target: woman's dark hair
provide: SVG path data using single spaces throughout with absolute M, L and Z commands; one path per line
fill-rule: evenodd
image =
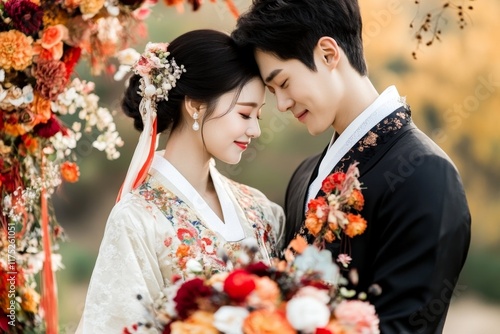
M 236 28 L 231 35 L 238 45 L 245 48 L 252 54 L 256 49 L 271 53 L 284 60 L 297 59 L 303 63 L 312 70 L 316 70 L 313 55 L 313 50 L 320 38 L 324 36 L 328 36 L 334 39 L 345 53 L 351 65 L 362 75 L 366 75 L 367 70 L 363 52 L 362 37 L 362 21 L 357 0 L 254 0 L 252 5 L 248 11 L 238 18 Z
M 157 106 L 157 132 L 160 133 L 169 128 L 174 129 L 178 126 L 181 119 L 182 106 L 186 97 L 207 104 L 207 109 L 203 119 L 206 120 L 214 110 L 218 99 L 221 95 L 236 89 L 238 94 L 246 83 L 252 79 L 259 76 L 259 71 L 253 55 L 243 52 L 236 45 L 229 35 L 219 31 L 206 29 L 190 31 L 174 39 L 168 46 L 168 50 L 179 66 L 183 65 L 186 70 L 176 82 L 176 86 L 169 91 L 168 100 L 159 102 Z M 139 110 L 139 106 L 142 98 L 139 94 L 140 75 L 133 75 L 130 79 L 122 101 L 122 108 L 125 114 L 134 119 L 134 127 L 142 132 L 143 124 Z

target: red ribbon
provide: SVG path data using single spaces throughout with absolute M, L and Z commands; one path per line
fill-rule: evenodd
M 157 118 L 155 117 L 152 127 L 152 139 L 147 158 L 135 179 L 132 185 L 132 189 L 134 189 L 142 183 L 146 177 L 152 163 L 152 162 L 156 147 L 157 127 Z M 123 184 L 122 183 L 116 202 L 117 202 L 121 199 L 122 195 Z
M 46 193 L 46 189 L 43 187 L 41 191 L 42 241 L 45 257 L 42 273 L 42 298 L 41 305 L 45 313 L 46 330 L 46 334 L 58 334 L 58 318 L 56 285 L 54 273 L 52 269 L 51 244 L 49 230 L 49 217 Z M 42 158 L 42 172 L 44 168 L 44 158 Z

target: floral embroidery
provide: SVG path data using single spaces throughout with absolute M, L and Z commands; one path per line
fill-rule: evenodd
M 255 237 L 257 240 L 261 249 L 267 249 L 269 257 L 277 257 L 278 255 L 275 246 L 277 244 L 277 240 L 270 223 L 266 221 L 264 211 L 263 213 L 262 208 L 268 206 L 268 203 L 263 202 L 264 198 L 260 199 L 253 197 L 247 186 L 235 182 L 229 179 L 228 180 L 236 197 L 248 220 L 248 221 L 253 222 L 252 226 L 255 232 Z
M 411 123 L 411 112 L 407 104 L 403 109 L 398 109 L 376 125 L 352 148 L 350 150 L 340 161 L 334 169 L 335 172 L 346 171 L 347 168 L 352 162 L 357 161 L 361 164 L 371 158 L 376 151 L 376 147 L 386 142 L 395 135 L 405 126 Z
M 185 202 L 172 192 L 161 185 L 153 176 L 149 176 L 146 181 L 133 192 L 159 209 L 170 222 L 174 232 L 163 237 L 161 244 L 163 248 L 158 251 L 166 252 L 168 261 L 172 267 L 172 273 L 186 277 L 188 273 L 186 266 L 188 260 L 194 259 L 203 264 L 204 270 L 208 270 L 210 274 L 227 271 L 232 268 L 226 268 L 226 263 L 217 256 L 217 250 L 222 249 L 230 256 L 241 250 L 242 246 L 240 242 L 227 242 L 219 235 L 206 226 L 191 208 Z M 269 205 L 253 198 L 251 191 L 245 186 L 229 180 L 233 192 L 246 216 L 248 223 L 253 229 L 261 250 L 266 249 L 269 254 L 274 253 L 274 246 L 275 240 L 271 225 L 265 221 L 265 215 L 261 207 Z M 169 278 L 164 278 L 167 283 Z

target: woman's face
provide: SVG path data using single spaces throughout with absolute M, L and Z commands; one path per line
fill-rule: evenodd
M 237 91 L 232 91 L 225 94 L 220 97 L 213 113 L 205 122 L 202 128 L 202 133 L 207 151 L 215 158 L 229 164 L 235 164 L 239 162 L 242 154 L 246 149 L 253 138 L 259 137 L 261 133 L 259 124 L 259 120 L 265 96 L 265 89 L 261 79 L 256 77 L 250 81 L 243 87 L 237 100 L 234 106 L 230 109 Z

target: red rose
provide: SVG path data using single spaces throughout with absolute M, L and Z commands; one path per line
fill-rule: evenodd
M 240 269 L 234 271 L 229 274 L 224 282 L 224 290 L 228 295 L 232 299 L 236 301 L 240 302 L 244 301 L 249 294 L 256 288 L 256 284 L 253 276 L 244 270 Z
M 185 319 L 194 311 L 199 309 L 198 302 L 212 295 L 212 291 L 211 287 L 205 285 L 203 280 L 200 278 L 196 278 L 189 280 L 182 284 L 173 300 L 176 304 L 175 308 L 180 318 L 181 319 Z

